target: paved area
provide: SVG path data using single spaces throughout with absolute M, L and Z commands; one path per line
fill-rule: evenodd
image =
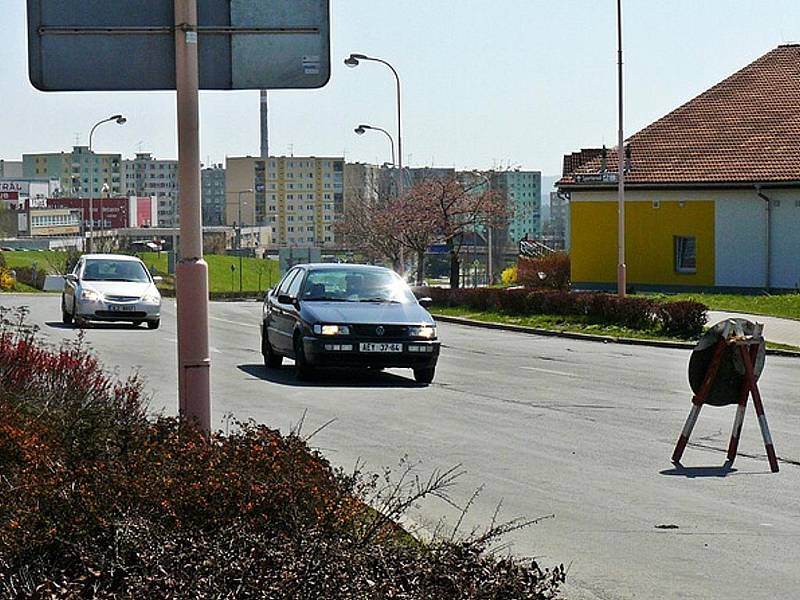
M 434 469 L 458 465 L 465 472 L 449 495 L 461 506 L 479 486 L 484 486 L 461 527 L 465 531 L 488 524 L 499 502 L 502 517 L 555 515 L 507 538 L 509 550 L 520 555 L 535 555 L 541 564 L 565 563 L 569 569 L 568 597 L 574 600 L 623 599 L 768 599 L 796 597 L 800 582 L 796 561 L 800 538 L 800 406 L 797 379 L 800 360 L 769 356 L 760 385 L 781 466 L 780 474 L 770 474 L 752 409 L 745 420 L 739 458 L 731 469 L 722 469 L 734 408 L 704 408 L 681 468 L 670 464 L 669 458 L 690 406 L 690 394 L 686 378 L 688 351 L 568 340 L 442 324 L 439 332 L 445 346 L 433 386 L 417 386 L 408 371 L 394 370 L 379 374 L 340 373 L 303 385 L 296 383 L 290 366 L 271 372 L 261 366 L 257 328 L 259 303 L 211 303 L 211 328 L 215 424 L 223 427 L 225 414 L 254 419 L 285 430 L 306 418 L 302 430 L 309 432 L 331 422 L 310 440 L 336 464 L 350 469 L 361 458 L 371 470 L 394 465 L 406 454 L 423 476 Z M 153 409 L 175 413 L 176 399 L 174 303 L 167 301 L 160 331 L 109 326 L 88 330 L 87 339 L 106 364 L 124 374 L 137 367 L 148 379 Z M 59 324 L 58 296 L 0 297 L 0 303 L 28 303 L 32 318 L 51 342 L 74 338 L 75 331 Z M 414 506 L 410 517 L 432 528 L 442 519 L 452 526 L 459 514 L 450 506 L 434 498 Z
M 789 319 L 731 312 L 715 311 L 708 311 L 708 322 L 712 324 L 728 318 L 745 318 L 752 321 L 764 324 L 764 336 L 768 341 L 800 347 L 800 321 Z

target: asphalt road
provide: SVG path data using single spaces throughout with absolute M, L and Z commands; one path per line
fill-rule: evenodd
M 373 470 L 395 465 L 406 454 L 422 474 L 459 464 L 465 472 L 450 495 L 463 505 L 477 487 L 484 486 L 461 527 L 464 531 L 490 523 L 497 504 L 502 501 L 501 517 L 556 515 L 506 539 L 514 554 L 535 555 L 543 566 L 564 562 L 569 568 L 568 597 L 575 599 L 735 598 L 766 599 L 797 597 L 800 581 L 797 559 L 800 543 L 800 410 L 797 381 L 800 359 L 769 357 L 760 385 L 781 468 L 780 474 L 770 474 L 752 407 L 746 415 L 739 457 L 731 471 L 721 471 L 735 408 L 705 407 L 684 458 L 685 469 L 675 468 L 669 459 L 691 403 L 686 377 L 687 351 L 586 342 L 441 324 L 440 334 L 444 347 L 433 386 L 414 385 L 410 371 L 394 370 L 380 374 L 340 373 L 309 384 L 296 384 L 290 365 L 271 373 L 262 368 L 257 325 L 261 306 L 256 303 L 213 303 L 211 309 L 214 422 L 222 428 L 225 413 L 287 430 L 305 415 L 304 432 L 335 420 L 310 440 L 335 463 L 350 469 L 360 457 Z M 136 367 L 147 377 L 154 411 L 176 412 L 175 310 L 172 301 L 165 301 L 161 330 L 107 326 L 89 330 L 87 338 L 105 364 L 124 375 Z M 52 342 L 74 337 L 76 331 L 61 325 L 57 296 L 2 296 L 2 305 L 27 304 L 45 336 Z M 452 526 L 458 512 L 436 498 L 415 506 L 409 517 L 430 529 L 443 517 Z

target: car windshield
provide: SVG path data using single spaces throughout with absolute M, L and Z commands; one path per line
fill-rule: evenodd
M 382 268 L 360 269 L 321 269 L 309 271 L 299 299 L 307 301 L 333 301 L 389 303 L 409 303 L 416 302 L 413 294 L 404 281 L 395 272 Z
M 82 279 L 85 281 L 114 281 L 137 282 L 149 282 L 150 278 L 142 263 L 135 261 L 130 261 L 110 259 L 94 259 L 92 260 L 87 260 L 83 273 Z

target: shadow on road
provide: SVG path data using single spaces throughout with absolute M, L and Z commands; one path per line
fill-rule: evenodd
M 94 322 L 83 329 L 114 330 L 137 331 L 149 331 L 146 327 L 139 325 L 135 326 L 129 323 L 108 323 Z M 65 324 L 60 321 L 49 321 L 44 324 L 51 328 L 58 329 L 78 331 L 80 328 L 73 324 Z
M 293 366 L 284 366 L 278 369 L 268 369 L 260 364 L 243 364 L 236 367 L 247 374 L 265 381 L 285 385 L 297 387 L 348 387 L 381 388 L 391 387 L 396 388 L 417 388 L 426 387 L 426 385 L 417 383 L 412 379 L 402 377 L 394 374 L 365 369 L 341 369 L 319 370 L 310 381 L 297 381 Z
M 671 469 L 661 470 L 659 474 L 671 476 L 681 476 L 689 478 L 725 477 L 738 471 L 732 467 L 732 461 L 726 461 L 722 466 L 710 466 L 686 467 L 678 462 L 674 463 L 675 467 Z

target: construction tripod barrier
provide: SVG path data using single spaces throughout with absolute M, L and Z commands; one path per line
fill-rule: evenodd
M 700 339 L 691 356 L 688 371 L 690 385 L 693 392 L 692 406 L 672 456 L 673 462 L 679 463 L 704 404 L 716 406 L 738 405 L 726 458 L 731 463 L 735 460 L 748 399 L 752 396 L 771 471 L 778 472 L 779 468 L 760 393 L 757 383 L 765 365 L 765 341 L 763 337 L 763 325 L 743 319 L 727 319 L 716 324 Z

